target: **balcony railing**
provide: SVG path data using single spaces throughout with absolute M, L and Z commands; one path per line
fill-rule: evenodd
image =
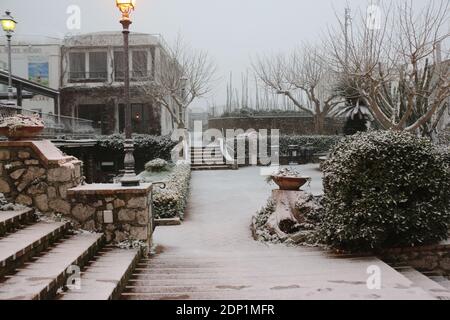
M 108 76 L 106 71 L 104 72 L 69 72 L 69 82 L 72 83 L 77 83 L 96 82 L 105 82 L 108 80 Z
M 93 121 L 79 118 L 64 116 L 60 116 L 49 113 L 38 113 L 34 111 L 13 106 L 4 105 L 0 103 L 0 124 L 3 118 L 12 116 L 16 114 L 31 115 L 39 115 L 43 121 L 45 127 L 43 133 L 40 135 L 50 138 L 56 138 L 62 136 L 70 136 L 75 138 L 88 137 L 92 137 L 100 134 L 99 129 L 96 129 Z
M 144 81 L 149 80 L 152 78 L 152 74 L 150 70 L 134 70 L 130 71 L 130 81 Z M 120 82 L 124 81 L 124 77 L 125 73 L 124 71 L 115 71 L 114 73 L 114 77 L 115 81 Z

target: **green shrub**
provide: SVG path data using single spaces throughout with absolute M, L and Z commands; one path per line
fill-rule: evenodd
M 168 169 L 168 163 L 166 160 L 160 159 L 159 158 L 151 161 L 147 162 L 145 166 L 145 170 L 149 172 L 158 172 L 167 171 Z
M 355 251 L 377 249 L 396 246 L 412 246 L 434 243 L 447 238 L 448 226 L 450 219 L 450 176 L 448 164 L 444 163 L 443 156 L 428 140 L 419 138 L 404 132 L 373 131 L 346 138 L 334 148 L 331 158 L 324 165 L 324 197 L 323 202 L 325 211 L 319 232 L 321 240 L 334 247 Z
M 169 176 L 166 182 L 166 189 L 155 188 L 153 196 L 153 205 L 155 218 L 171 218 L 178 217 L 183 218 L 189 192 L 191 172 L 190 165 L 177 165 Z
M 133 135 L 133 138 L 135 146 L 135 155 L 140 158 L 144 158 L 148 160 L 159 158 L 166 160 L 170 160 L 171 156 L 171 150 L 176 146 L 177 142 L 172 141 L 170 136 L 162 136 L 144 135 L 138 134 L 140 135 Z M 123 147 L 124 139 L 123 135 L 115 134 L 117 135 L 103 136 L 97 137 L 97 145 L 102 151 L 116 153 L 118 152 L 123 153 L 124 151 Z

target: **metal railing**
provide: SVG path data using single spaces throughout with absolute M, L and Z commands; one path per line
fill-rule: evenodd
M 104 72 L 69 72 L 69 82 L 73 83 L 84 82 L 103 82 L 107 81 L 108 77 L 108 75 L 106 71 Z
M 151 71 L 149 70 L 131 70 L 130 73 L 130 80 L 133 81 L 143 81 L 152 79 L 153 76 Z M 115 81 L 119 82 L 124 81 L 125 72 L 123 71 L 116 70 L 114 73 L 114 81 Z
M 95 128 L 94 121 L 79 118 L 57 115 L 49 113 L 36 112 L 36 111 L 25 109 L 15 106 L 11 106 L 0 103 L 0 124 L 3 120 L 3 118 L 13 116 L 17 114 L 28 115 L 39 115 L 43 122 L 45 127 L 41 135 L 50 138 L 56 138 L 61 136 L 84 137 L 90 137 L 101 134 L 100 133 L 99 129 Z

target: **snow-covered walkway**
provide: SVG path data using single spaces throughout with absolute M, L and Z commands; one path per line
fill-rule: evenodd
M 424 290 L 412 286 L 410 281 L 377 258 L 338 257 L 329 255 L 317 249 L 288 247 L 281 245 L 270 246 L 254 241 L 251 236 L 250 225 L 252 215 L 265 204 L 273 186 L 268 185 L 259 174 L 259 168 L 245 168 L 235 171 L 193 172 L 191 196 L 185 222 L 181 226 L 156 228 L 154 238 L 159 253 L 144 261 L 140 264 L 123 298 L 128 299 L 327 299 L 427 299 L 431 298 Z M 367 285 L 368 268 L 373 266 L 381 271 L 381 290 L 370 290 Z M 300 167 L 315 178 L 310 191 L 321 194 L 320 173 L 313 167 Z

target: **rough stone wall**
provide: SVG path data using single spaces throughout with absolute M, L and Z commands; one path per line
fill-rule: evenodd
M 82 191 L 74 189 L 69 191 L 71 207 L 71 219 L 75 221 L 78 226 L 85 230 L 101 232 L 105 233 L 107 242 L 110 243 L 118 243 L 127 240 L 138 240 L 150 243 L 151 236 L 153 231 L 152 207 L 150 192 L 142 194 L 137 194 L 125 192 L 110 194 L 84 194 Z
M 30 147 L 0 147 L 0 193 L 3 193 L 10 201 L 28 206 L 33 206 L 43 213 L 50 212 L 61 213 L 65 215 L 70 214 L 70 205 L 67 199 L 67 190 L 81 184 L 81 162 L 75 159 L 62 164 L 46 164 Z
M 402 248 L 386 250 L 380 256 L 385 260 L 395 264 L 404 263 L 420 271 L 436 272 L 443 275 L 450 276 L 450 241 L 445 242 L 440 244 L 420 247 L 412 248 Z
M 283 117 L 264 117 L 244 118 L 246 117 L 238 118 L 233 117 L 227 118 L 221 118 L 209 119 L 208 124 L 209 128 L 222 130 L 231 129 L 240 129 L 247 130 L 252 129 L 256 130 L 267 129 L 279 129 L 281 135 L 311 135 L 316 134 L 314 131 L 314 122 L 312 117 Z M 342 133 L 345 122 L 343 119 L 326 118 L 324 129 L 325 130 L 324 135 L 334 135 Z

